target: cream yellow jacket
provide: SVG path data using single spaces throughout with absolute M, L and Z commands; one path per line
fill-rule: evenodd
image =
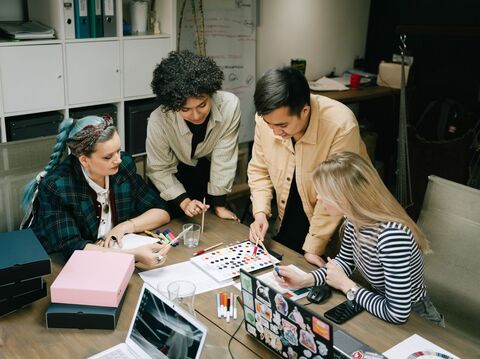
M 212 107 L 204 141 L 198 144 L 193 158 L 191 158 L 191 151 L 192 133 L 179 113 L 170 111 L 166 112 L 160 107 L 153 111 L 148 120 L 146 145 L 147 159 L 146 174 L 159 191 L 161 196 L 165 200 L 173 200 L 185 192 L 185 188 L 175 176 L 179 161 L 190 166 L 196 166 L 199 158 L 206 157 L 211 160 L 210 175 L 207 191 L 210 195 L 218 196 L 230 193 L 233 183 L 237 166 L 238 150 L 238 140 L 240 121 L 240 103 L 237 96 L 229 92 L 217 91 L 212 97 Z
M 253 214 L 264 212 L 267 216 L 271 216 L 271 201 L 275 190 L 279 217 L 280 222 L 285 212 L 286 203 L 289 195 L 291 181 L 295 172 L 298 191 L 301 198 L 304 210 L 310 222 L 310 227 L 302 249 L 307 252 L 322 255 L 333 233 L 339 222 L 340 217 L 331 217 L 324 209 L 321 203 L 317 202 L 315 189 L 313 183 L 313 173 L 316 167 L 334 153 L 344 151 L 349 151 L 361 154 L 364 158 L 368 158 L 366 148 L 360 137 L 358 124 L 354 115 L 349 108 L 339 102 L 323 96 L 311 95 L 311 113 L 309 122 L 306 132 L 293 148 L 291 139 L 285 140 L 275 135 L 262 118 L 257 115 L 252 158 L 248 166 L 248 174 L 253 210 Z

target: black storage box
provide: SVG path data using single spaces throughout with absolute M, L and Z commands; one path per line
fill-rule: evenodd
M 0 317 L 7 314 L 17 310 L 42 298 L 47 296 L 47 284 L 43 279 L 42 284 L 42 288 L 26 293 L 16 296 L 0 300 Z
M 0 286 L 0 300 L 27 293 L 32 291 L 41 289 L 43 284 L 42 283 L 42 277 L 35 278 L 21 281 L 10 284 Z
M 51 272 L 51 263 L 48 255 L 31 229 L 17 231 L 0 233 L 0 285 L 7 284 L 11 284 L 22 280 L 34 278 L 50 274 Z
M 81 305 L 54 303 L 51 303 L 48 308 L 45 315 L 47 328 L 65 328 L 88 329 L 107 329 L 114 330 L 116 327 L 125 296 L 125 294 L 118 307 L 108 307 Z
M 95 115 L 93 116 L 103 117 L 106 113 L 112 118 L 115 125 L 117 124 L 117 107 L 112 104 L 107 104 L 105 105 L 100 105 L 71 109 L 69 112 L 70 117 L 76 119 L 80 119 L 86 116 Z
M 6 117 L 6 130 L 7 140 L 10 141 L 20 140 L 45 136 L 53 135 L 57 134 L 59 125 L 65 116 L 59 112 L 47 112 L 37 114 Z
M 147 130 L 147 121 L 150 115 L 158 106 L 158 102 L 154 99 L 150 99 L 146 100 L 142 100 L 126 102 L 125 105 L 125 150 L 132 155 L 146 153 L 145 145 Z

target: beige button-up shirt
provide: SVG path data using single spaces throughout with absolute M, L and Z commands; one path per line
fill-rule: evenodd
M 364 158 L 368 158 L 365 145 L 360 137 L 358 124 L 354 115 L 350 109 L 339 102 L 323 96 L 312 95 L 310 120 L 306 132 L 293 148 L 291 139 L 283 140 L 280 136 L 276 136 L 262 118 L 257 115 L 252 158 L 248 166 L 248 174 L 253 210 L 253 214 L 264 212 L 267 216 L 271 216 L 271 201 L 275 189 L 279 220 L 282 221 L 294 172 L 298 191 L 303 205 L 303 209 L 310 222 L 309 232 L 306 237 L 303 248 L 306 252 L 321 255 L 324 251 L 333 233 L 339 222 L 340 217 L 333 217 L 328 215 L 321 203 L 317 202 L 316 193 L 313 183 L 313 173 L 316 167 L 334 153 L 344 151 L 349 151 L 361 154 Z
M 162 106 L 152 112 L 148 121 L 146 145 L 147 159 L 146 174 L 160 192 L 161 197 L 165 200 L 173 200 L 185 192 L 185 188 L 175 175 L 179 161 L 190 166 L 196 166 L 199 158 L 206 157 L 211 161 L 210 177 L 207 190 L 209 194 L 214 196 L 223 195 L 231 191 L 237 166 L 238 148 L 238 139 L 240 120 L 240 103 L 238 97 L 231 93 L 218 90 L 212 97 L 212 105 L 204 141 L 198 144 L 192 159 L 191 150 L 192 134 L 184 120 L 178 112 L 169 111 L 164 113 Z

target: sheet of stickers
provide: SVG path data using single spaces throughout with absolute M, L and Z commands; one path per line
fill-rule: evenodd
M 234 245 L 209 252 L 199 256 L 193 257 L 190 260 L 197 266 L 218 281 L 224 281 L 239 276 L 241 268 L 248 272 L 251 272 L 271 266 L 275 263 L 280 262 L 275 258 L 271 257 L 259 246 L 255 256 L 254 251 L 255 245 L 251 242 L 247 240 Z
M 282 357 L 291 359 L 308 358 L 322 359 L 327 358 L 332 358 L 333 352 L 333 330 L 330 324 L 317 317 L 315 313 L 287 298 L 250 274 L 242 271 L 240 275 L 246 327 L 247 332 L 254 336 L 271 350 Z

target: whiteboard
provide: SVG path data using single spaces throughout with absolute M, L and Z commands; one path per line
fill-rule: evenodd
M 253 100 L 253 95 L 255 90 L 256 74 L 256 0 L 203 0 L 205 20 L 205 39 L 207 56 L 212 57 L 223 71 L 225 76 L 222 89 L 233 93 L 239 97 L 241 105 L 241 120 L 239 138 L 239 143 L 253 141 L 255 123 L 254 119 L 255 111 Z M 191 2 L 187 0 L 182 25 L 180 46 L 179 50 L 187 49 L 196 52 L 196 47 L 193 16 L 191 9 Z M 182 4 L 184 0 L 177 0 L 177 29 Z M 197 11 L 197 21 L 199 16 Z

